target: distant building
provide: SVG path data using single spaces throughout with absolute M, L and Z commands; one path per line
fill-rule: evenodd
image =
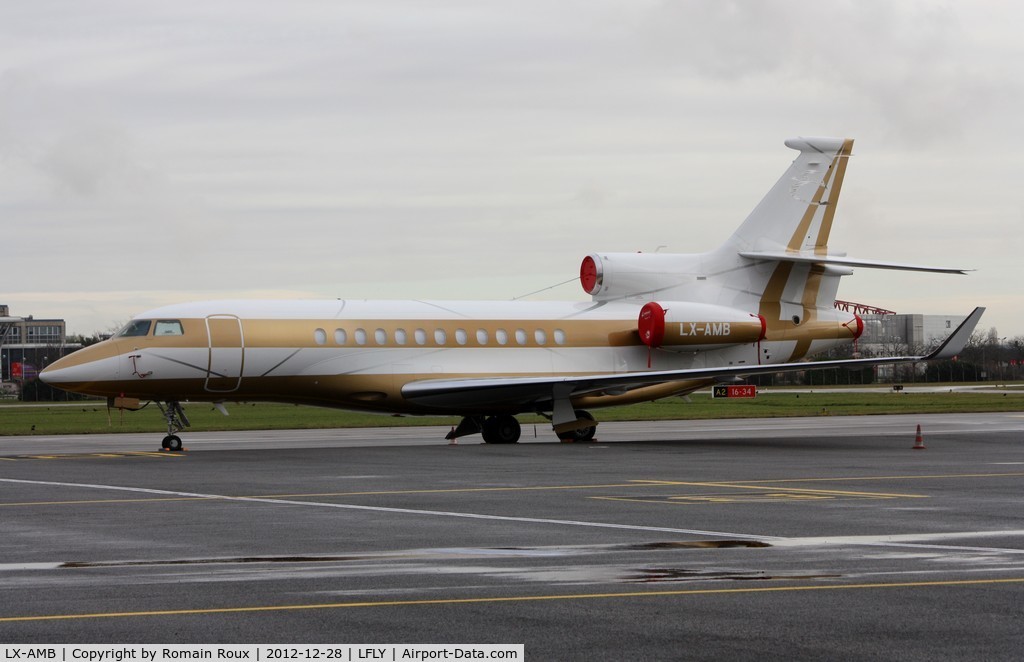
M 0 341 L 4 346 L 24 344 L 33 345 L 64 345 L 66 337 L 66 324 L 64 319 L 36 319 L 30 315 L 26 318 L 16 317 L 10 317 L 8 305 L 0 305 Z
M 962 315 L 887 314 L 871 314 L 862 316 L 865 325 L 864 332 L 858 340 L 861 351 L 870 351 L 876 354 L 890 352 L 896 347 L 902 346 L 911 353 L 923 352 L 940 342 L 955 330 L 967 317 Z
M 34 381 L 40 370 L 67 353 L 79 348 L 80 344 L 68 344 L 66 338 L 66 324 L 64 319 L 38 319 L 31 316 L 25 317 L 11 316 L 8 305 L 0 304 L 0 397 L 16 397 L 25 393 L 25 385 Z
M 864 332 L 858 340 L 858 351 L 867 356 L 903 355 L 926 354 L 954 331 L 967 317 L 962 315 L 886 314 L 870 314 L 861 316 L 865 324 Z M 919 363 L 910 365 L 880 365 L 875 369 L 878 381 L 891 381 L 914 380 L 925 372 L 927 364 Z

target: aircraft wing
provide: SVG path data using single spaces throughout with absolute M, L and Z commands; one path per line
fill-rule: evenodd
M 838 266 L 925 272 L 957 274 L 965 275 L 970 269 L 939 267 L 852 258 L 833 255 L 820 255 L 803 252 L 779 251 L 743 251 L 738 254 L 746 258 L 763 260 L 810 263 Z
M 415 381 L 402 386 L 402 394 L 409 402 L 449 409 L 518 405 L 526 408 L 552 402 L 557 397 L 574 397 L 586 395 L 619 394 L 638 388 L 678 381 L 726 379 L 762 374 L 836 368 L 855 368 L 886 364 L 929 361 L 953 358 L 963 350 L 986 308 L 978 307 L 967 318 L 938 348 L 926 355 L 836 360 L 759 365 L 725 366 L 709 368 L 569 376 L 443 379 Z

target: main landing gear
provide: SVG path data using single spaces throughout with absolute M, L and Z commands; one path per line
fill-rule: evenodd
M 190 423 L 183 409 L 178 401 L 172 400 L 164 404 L 157 402 L 158 406 L 166 419 L 168 432 L 162 441 L 162 449 L 175 452 L 183 450 L 182 441 L 176 433 L 182 431 L 185 427 L 189 427 Z
M 485 443 L 509 444 L 518 442 L 521 435 L 521 426 L 515 417 L 510 415 L 500 415 L 489 417 L 484 420 L 481 431 Z
M 486 417 L 482 416 L 468 416 L 462 419 L 458 426 L 446 435 L 446 439 L 450 440 L 480 432 L 486 444 L 508 444 L 517 443 L 521 435 L 521 426 L 514 416 L 505 414 Z M 564 442 L 589 442 L 595 437 L 597 424 L 593 416 L 585 410 L 574 410 L 575 420 L 567 424 L 553 425 L 559 439 Z
M 477 416 L 468 416 L 463 418 L 459 425 L 447 434 L 445 439 L 452 440 L 472 434 L 481 433 L 485 442 L 491 444 L 510 444 L 518 442 L 521 435 L 521 426 L 515 417 L 511 415 L 497 415 L 489 417 Z
M 573 410 L 577 420 L 575 424 L 579 427 L 557 433 L 559 438 L 563 443 L 588 442 L 593 440 L 596 434 L 596 428 L 597 424 L 593 416 L 588 412 L 584 410 Z M 593 425 L 587 425 L 587 422 L 593 422 Z

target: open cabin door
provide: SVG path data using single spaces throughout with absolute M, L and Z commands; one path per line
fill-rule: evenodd
M 244 339 L 240 318 L 230 315 L 213 315 L 206 318 L 209 343 L 209 362 L 205 390 L 209 392 L 221 392 L 226 393 L 236 391 L 240 386 L 244 361 Z

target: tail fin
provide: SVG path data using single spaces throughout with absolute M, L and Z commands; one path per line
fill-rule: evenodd
M 727 241 L 708 256 L 722 279 L 720 295 L 732 299 L 731 305 L 748 309 L 754 304 L 767 319 L 813 319 L 817 313 L 832 309 L 841 276 L 852 274 L 851 267 L 964 274 L 964 269 L 850 258 L 843 253 L 829 254 L 828 242 L 853 143 L 852 139 L 814 137 L 789 139 L 784 144 L 801 152 L 778 181 Z
M 801 153 L 726 243 L 730 252 L 812 252 L 819 255 L 827 255 L 827 244 L 848 161 L 852 151 L 853 140 L 836 138 L 791 138 L 784 143 Z
M 739 227 L 719 248 L 703 254 L 645 254 L 597 253 L 586 258 L 581 269 L 581 284 L 597 300 L 623 299 L 692 301 L 726 306 L 759 314 L 771 324 L 774 319 L 797 325 L 830 314 L 842 276 L 852 274 L 852 267 L 959 273 L 965 270 L 850 258 L 841 253 L 829 254 L 828 241 L 854 140 L 841 138 L 789 138 L 784 144 L 800 153 L 779 179 Z
M 581 281 L 585 290 L 599 300 L 630 298 L 651 300 L 658 298 L 725 305 L 752 312 L 757 310 L 771 279 L 781 289 L 775 296 L 777 301 L 793 270 L 795 277 L 821 267 L 801 264 L 795 270 L 787 258 L 762 257 L 763 252 L 826 255 L 828 239 L 842 182 L 853 140 L 831 138 L 795 138 L 786 141 L 787 146 L 799 150 L 800 154 L 769 192 L 728 240 L 714 251 L 697 254 L 647 254 L 597 253 L 587 257 L 581 269 Z M 772 262 L 785 265 L 786 276 L 772 276 Z M 797 303 L 805 298 L 796 294 Z
M 709 265 L 718 283 L 717 299 L 734 307 L 758 312 L 771 323 L 780 320 L 808 320 L 816 318 L 818 312 L 832 308 L 841 276 L 852 273 L 848 267 L 827 266 L 828 242 L 847 165 L 853 146 L 852 138 L 791 138 L 784 144 L 799 151 L 799 155 L 740 226 L 722 246 L 707 255 Z M 803 261 L 792 260 L 790 256 L 801 256 Z M 819 256 L 821 261 L 808 261 Z

